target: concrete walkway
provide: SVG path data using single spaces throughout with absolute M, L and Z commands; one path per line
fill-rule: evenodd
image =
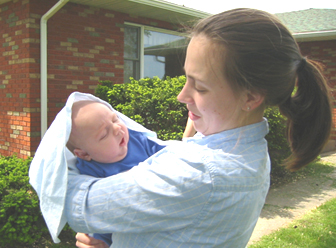
M 290 226 L 290 223 L 295 219 L 297 219 L 309 211 L 329 200 L 336 197 L 336 188 L 331 185 L 336 182 L 336 166 L 335 169 L 332 173 L 324 175 L 320 178 L 304 178 L 288 184 L 280 186 L 276 188 L 271 188 L 266 199 L 266 202 L 251 238 L 249 244 L 259 240 L 264 235 L 266 235 L 282 227 Z M 330 153 L 321 155 L 322 160 L 332 163 L 336 165 L 336 153 Z

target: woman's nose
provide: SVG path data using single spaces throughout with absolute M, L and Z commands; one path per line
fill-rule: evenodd
M 193 102 L 191 101 L 193 101 L 190 93 L 188 87 L 187 82 L 185 85 L 179 94 L 178 93 L 177 100 L 182 103 L 189 104 Z

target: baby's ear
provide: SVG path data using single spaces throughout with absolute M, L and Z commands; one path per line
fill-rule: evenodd
M 74 149 L 74 154 L 79 158 L 87 161 L 91 161 L 91 157 L 90 156 L 86 151 L 79 149 L 75 148 L 77 149 Z

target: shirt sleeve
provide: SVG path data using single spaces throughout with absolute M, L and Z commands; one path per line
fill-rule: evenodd
M 69 224 L 76 232 L 93 233 L 111 233 L 118 232 L 125 233 L 130 232 L 134 233 L 177 230 L 196 224 L 202 217 L 200 213 L 208 201 L 212 190 L 212 184 L 210 175 L 203 163 L 197 158 L 193 161 L 184 161 L 174 154 L 164 149 L 155 155 L 127 172 L 101 179 L 93 178 L 89 176 L 73 174 L 69 176 L 69 180 L 66 204 L 66 213 Z
M 151 156 L 152 155 L 159 151 L 165 147 L 165 145 L 159 144 L 159 143 L 152 140 L 147 137 L 143 137 L 147 140 L 146 141 L 147 146 L 146 146 L 148 154 Z
M 112 233 L 103 234 L 99 234 L 95 233 L 97 234 L 93 234 L 93 237 L 100 240 L 104 241 L 108 246 L 111 246 L 112 242 Z

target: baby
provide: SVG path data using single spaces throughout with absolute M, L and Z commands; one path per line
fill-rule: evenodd
M 73 104 L 72 109 L 72 126 L 70 136 L 66 147 L 77 157 L 77 161 L 76 165 L 81 174 L 90 175 L 96 177 L 105 177 L 126 171 L 137 165 L 164 147 L 149 139 L 142 133 L 128 129 L 124 123 L 120 120 L 115 112 L 102 103 L 91 101 L 78 101 Z M 104 240 L 109 245 L 111 245 L 111 234 L 94 234 L 94 237 Z

